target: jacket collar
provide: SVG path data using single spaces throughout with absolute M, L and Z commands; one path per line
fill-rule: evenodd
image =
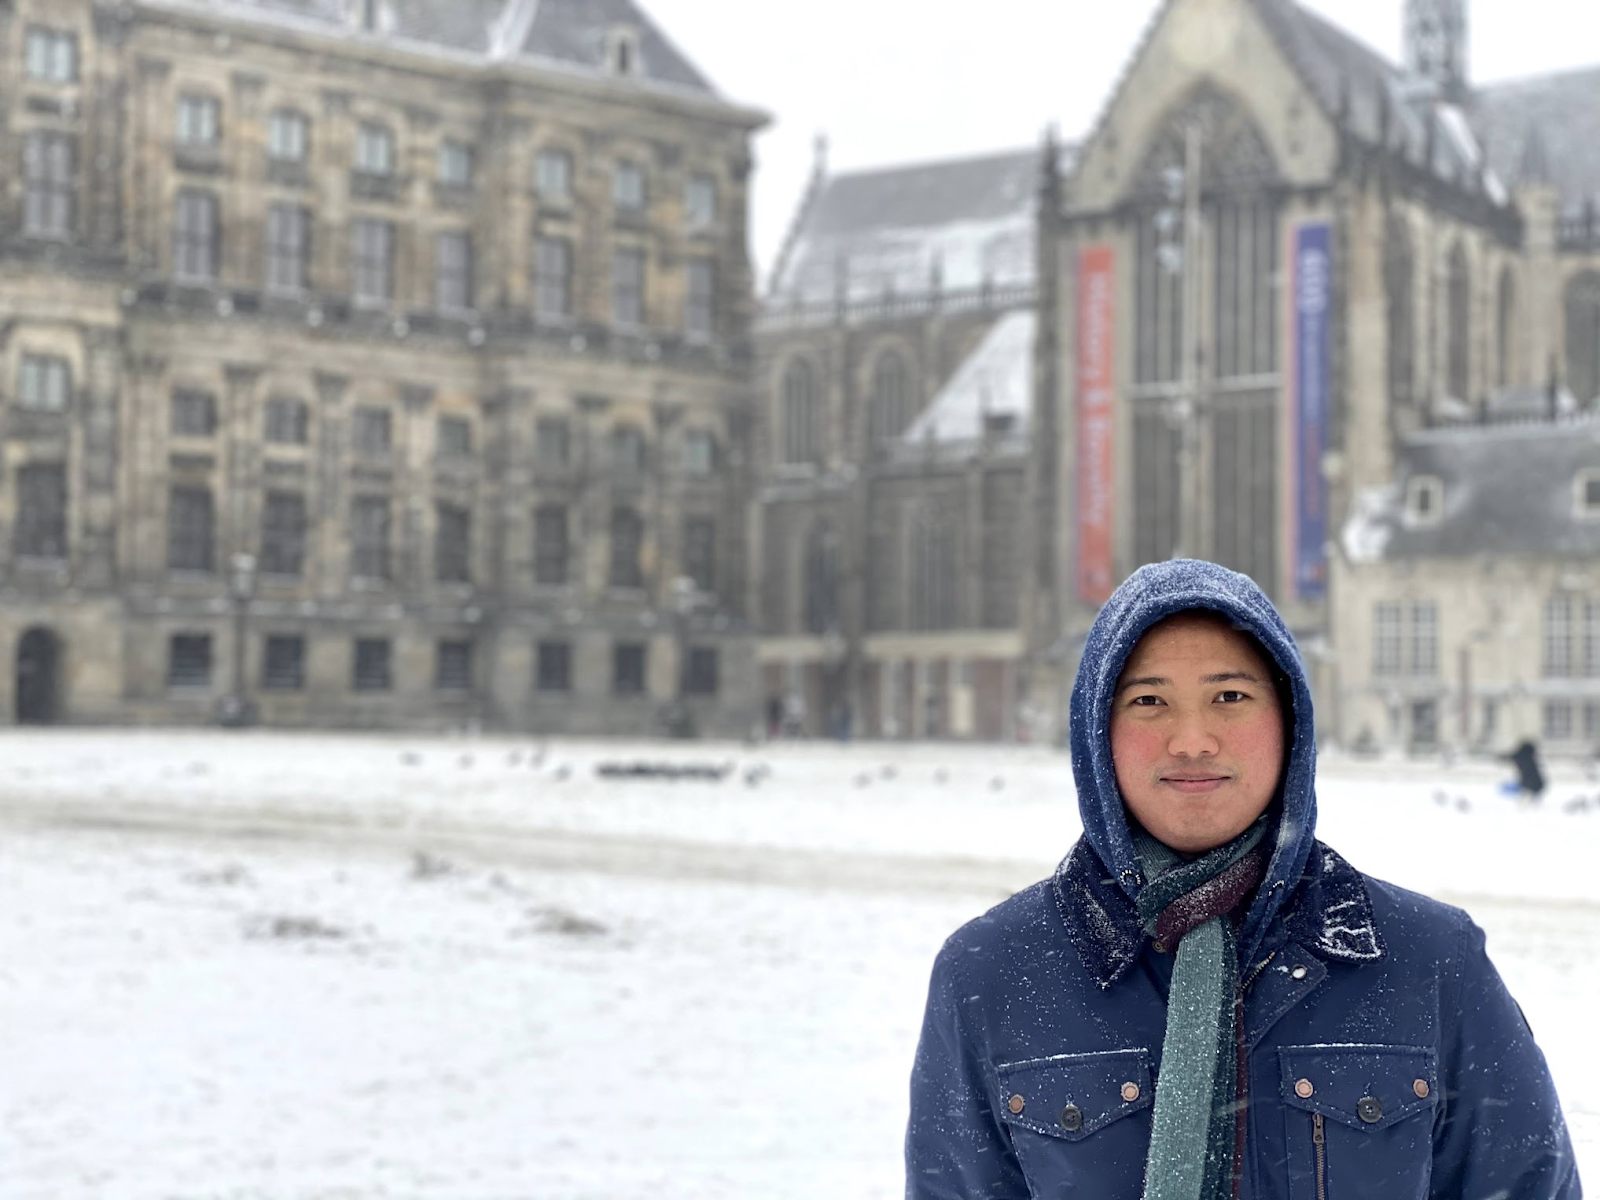
M 1286 899 L 1262 946 L 1266 950 L 1290 940 L 1326 958 L 1357 963 L 1381 960 L 1387 952 L 1375 922 L 1364 878 L 1332 849 L 1316 841 L 1291 895 Z M 1080 839 L 1059 867 L 1052 881 L 1052 891 L 1068 936 L 1090 974 L 1103 990 L 1111 987 L 1136 961 L 1146 940 L 1134 904 L 1085 839 Z

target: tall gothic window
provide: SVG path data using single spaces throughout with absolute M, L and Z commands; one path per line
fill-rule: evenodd
M 1218 378 L 1246 378 L 1273 374 L 1277 365 L 1276 282 L 1279 246 L 1277 205 L 1262 195 L 1228 198 L 1217 205 L 1212 222 L 1216 260 L 1215 297 L 1215 361 Z
M 879 354 L 874 365 L 868 425 L 870 444 L 875 447 L 883 445 L 898 437 L 905 428 L 909 413 L 909 389 L 908 374 L 903 356 L 896 350 L 890 349 Z
M 1588 405 L 1600 397 L 1600 272 L 1586 271 L 1572 278 L 1565 291 L 1565 334 L 1567 386 L 1581 404 Z
M 814 463 L 819 457 L 820 444 L 816 396 L 812 369 L 805 360 L 795 360 L 786 369 L 783 380 L 782 401 L 781 452 L 783 462 L 791 464 Z
M 1470 360 L 1471 350 L 1471 287 L 1470 272 L 1464 247 L 1458 242 L 1451 251 L 1447 271 L 1447 390 L 1450 397 L 1459 400 L 1470 400 L 1471 380 Z
M 1512 364 L 1516 333 L 1516 286 L 1513 270 L 1509 266 L 1502 269 L 1498 287 L 1496 317 L 1496 382 L 1498 387 L 1505 388 L 1510 384 L 1512 376 Z
M 838 536 L 827 522 L 819 521 L 813 527 L 806 543 L 803 567 L 803 624 L 805 633 L 824 634 L 838 628 L 840 572 Z
M 911 527 L 909 612 L 912 629 L 930 631 L 955 628 L 958 623 L 958 608 L 956 600 L 957 579 L 953 528 L 933 503 L 924 503 L 914 516 Z
M 1403 216 L 1392 214 L 1386 224 L 1384 255 L 1384 277 L 1386 304 L 1386 327 L 1388 331 L 1387 378 L 1391 408 L 1410 406 L 1414 401 L 1416 327 L 1414 290 L 1415 260 L 1409 228 Z

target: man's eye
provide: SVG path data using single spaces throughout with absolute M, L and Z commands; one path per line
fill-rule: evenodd
M 1130 703 L 1130 706 L 1139 707 L 1155 707 L 1163 703 L 1159 697 L 1151 695 L 1146 695 L 1133 698 Z
M 1235 704 L 1243 701 L 1249 698 L 1247 694 L 1237 690 L 1228 690 L 1219 695 L 1218 700 L 1227 704 Z

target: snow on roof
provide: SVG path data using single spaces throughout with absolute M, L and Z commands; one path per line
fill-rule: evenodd
M 839 298 L 870 301 L 886 294 L 915 295 L 930 291 L 935 280 L 946 291 L 1033 284 L 1035 274 L 1036 210 L 1039 152 L 1030 150 L 957 160 L 823 177 L 802 212 L 790 246 L 775 275 L 770 295 L 775 302 L 827 304 Z
M 983 436 L 987 417 L 1006 416 L 1013 418 L 1012 431 L 1026 431 L 1031 411 L 1033 348 L 1037 323 L 1036 312 L 1024 309 L 1003 316 L 901 438 L 908 444 L 970 440 Z

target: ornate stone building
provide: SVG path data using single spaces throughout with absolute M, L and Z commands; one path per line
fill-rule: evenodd
M 537 731 L 642 732 L 657 729 L 662 706 L 683 698 L 704 730 L 744 733 L 756 708 L 747 529 L 751 284 L 746 225 L 750 139 L 765 117 L 724 100 L 629 0 L 0 0 L 0 286 L 0 640 L 12 662 L 0 676 L 0 707 L 23 720 L 202 722 L 226 713 L 284 725 L 482 724 Z
M 1466 75 L 1466 0 L 1406 0 L 1407 62 L 1394 64 L 1293 0 L 1168 0 L 1158 12 L 1040 225 L 1048 288 L 1042 288 L 1030 494 L 1045 518 L 1029 578 L 1028 642 L 1037 663 L 1058 662 L 1058 714 L 1082 638 L 1101 600 L 1137 565 L 1180 553 L 1209 557 L 1251 574 L 1277 601 L 1312 658 L 1327 734 L 1350 743 L 1437 745 L 1450 698 L 1466 693 L 1463 747 L 1539 730 L 1539 688 L 1517 687 L 1516 654 L 1458 655 L 1457 648 L 1526 623 L 1506 597 L 1533 583 L 1581 607 L 1588 594 L 1574 582 L 1594 556 L 1580 501 L 1600 451 L 1582 420 L 1546 437 L 1510 425 L 1594 409 L 1600 390 L 1600 240 L 1593 199 L 1600 190 L 1600 70 L 1476 88 Z M 1440 508 L 1452 536 L 1381 537 L 1370 531 L 1403 522 L 1408 489 Z M 1573 728 L 1575 687 L 1563 676 L 1547 733 Z M 1508 505 L 1509 539 L 1457 523 L 1492 519 L 1491 493 Z M 1397 619 L 1420 640 L 1397 681 L 1392 640 Z M 1541 438 L 1567 446 L 1554 460 L 1526 449 Z M 1517 700 L 1487 718 L 1482 701 L 1500 694 Z M 1476 597 L 1504 591 L 1495 619 Z M 1476 478 L 1499 481 L 1469 501 Z
M 812 733 L 837 731 L 844 720 L 864 736 L 1008 739 L 1029 734 L 1019 700 L 1023 677 L 1022 589 L 1037 270 L 1038 151 L 830 176 L 821 159 L 778 264 L 759 320 L 755 454 L 758 490 L 751 518 L 761 563 L 753 609 L 761 613 L 766 694 L 792 708 Z

